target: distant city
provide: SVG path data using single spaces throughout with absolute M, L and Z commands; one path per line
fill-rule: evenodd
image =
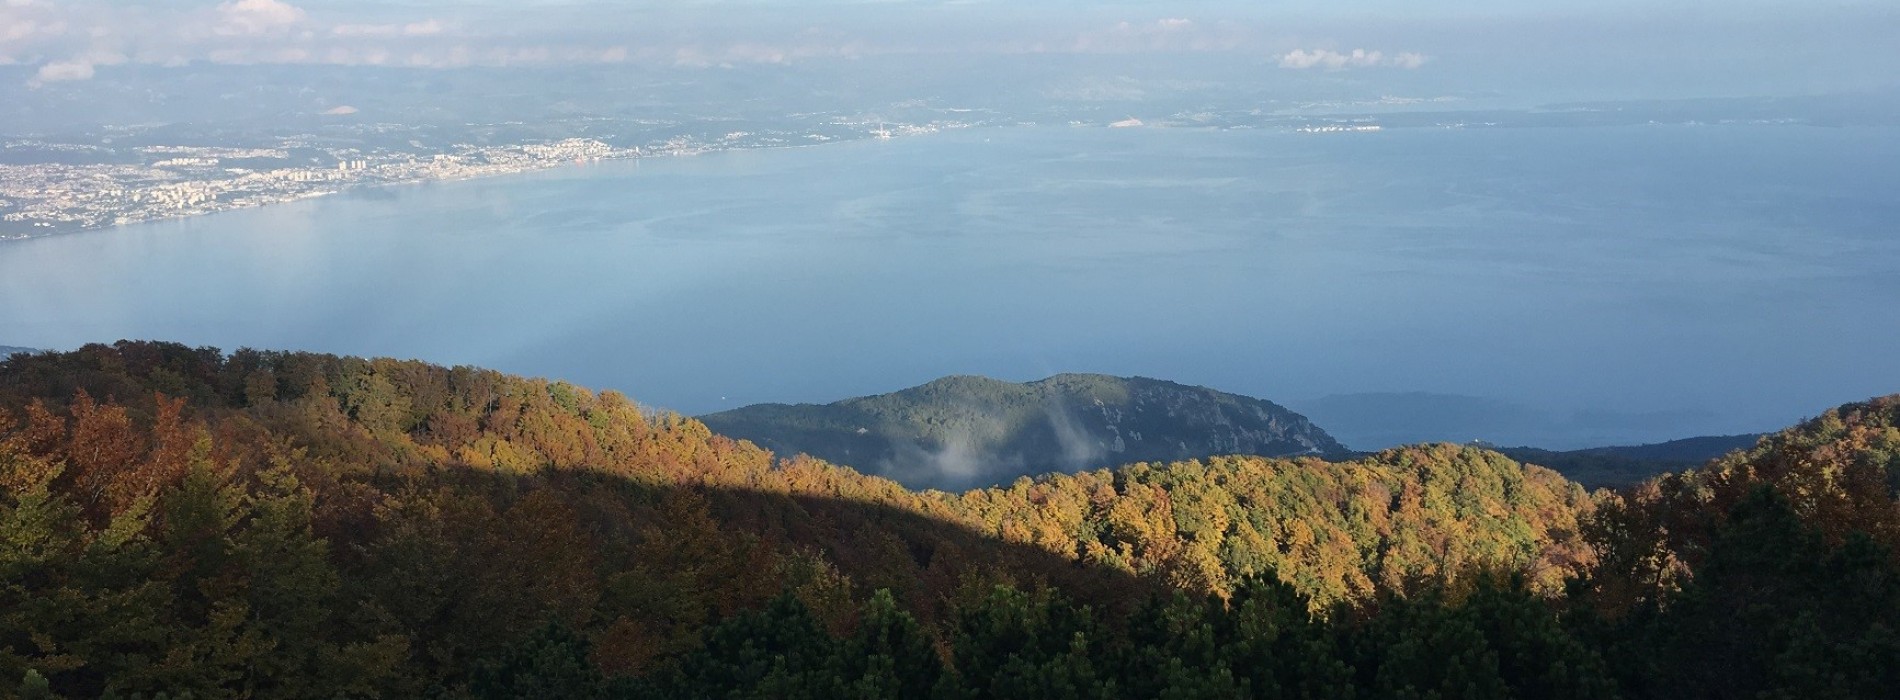
M 171 145 L 139 146 L 123 151 L 105 146 L 17 140 L 6 142 L 5 149 L 57 154 L 82 162 L 0 163 L 0 238 L 12 239 L 203 214 L 323 196 L 354 187 L 462 179 L 523 172 L 605 160 L 662 156 L 684 156 L 719 150 L 807 145 L 849 138 L 890 138 L 972 126 L 969 122 L 945 120 L 919 124 L 883 124 L 830 133 L 781 134 L 734 131 L 712 139 L 678 136 L 637 146 L 616 146 L 596 138 L 567 138 L 545 142 L 504 145 L 455 144 L 437 151 L 411 140 L 408 149 L 323 146 L 315 136 L 284 137 L 274 149 Z M 120 159 L 129 151 L 134 162 L 84 162 L 90 154 L 97 160 Z

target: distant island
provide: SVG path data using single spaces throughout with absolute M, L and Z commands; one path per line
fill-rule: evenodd
M 1232 454 L 1271 456 L 1346 454 L 1346 448 L 1302 415 L 1269 401 L 1155 379 L 1091 374 L 1061 374 L 1040 381 L 1017 383 L 976 376 L 951 376 L 897 392 L 821 405 L 759 404 L 700 417 L 715 432 L 751 441 L 782 454 L 803 453 L 897 480 L 913 487 L 956 488 L 1004 482 L 1020 476 L 1101 468 L 1143 461 L 1171 461 Z

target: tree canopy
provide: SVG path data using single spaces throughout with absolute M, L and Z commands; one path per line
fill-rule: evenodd
M 782 457 L 614 394 L 471 368 L 320 355 L 124 342 L 0 361 L 0 692 L 27 697 L 921 697 L 1741 697 L 1859 697 L 1892 681 L 1870 665 L 1893 657 L 1900 618 L 1893 550 L 1896 398 L 1846 407 L 1702 469 L 1594 498 L 1554 473 L 1471 447 L 1426 444 L 1344 462 L 1235 456 L 1050 476 L 965 493 L 921 492 L 804 456 Z

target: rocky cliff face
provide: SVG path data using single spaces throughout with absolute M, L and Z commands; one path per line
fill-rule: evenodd
M 762 404 L 701 417 L 716 432 L 751 441 L 786 455 L 800 452 L 892 478 L 914 487 L 958 488 L 1004 482 L 1019 476 L 1056 471 L 1070 472 L 1144 461 L 1168 461 L 1234 454 L 1277 456 L 1305 454 L 1338 455 L 1347 450 L 1304 417 L 1273 402 L 1160 380 L 1084 374 L 1066 374 L 1022 384 L 979 377 L 948 377 L 902 391 L 820 405 Z

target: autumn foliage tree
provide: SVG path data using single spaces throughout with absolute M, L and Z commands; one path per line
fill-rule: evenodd
M 782 457 L 714 434 L 695 420 L 646 410 L 616 393 L 426 363 L 125 342 L 0 361 L 0 688 L 71 697 L 525 697 L 556 692 L 607 697 L 1178 697 L 1451 696 L 1603 697 L 1679 691 L 1700 676 L 1681 658 L 1697 639 L 1653 632 L 1666 619 L 1708 634 L 1735 632 L 1708 601 L 1775 599 L 1775 590 L 1803 590 L 1852 603 L 1790 608 L 1773 646 L 1738 650 L 1728 659 L 1775 659 L 1749 688 L 1862 690 L 1842 674 L 1891 648 L 1887 612 L 1891 605 L 1895 401 L 1847 410 L 1705 470 L 1594 498 L 1554 473 L 1468 446 L 1416 445 L 1343 462 L 1237 456 L 1041 477 L 962 493 L 920 492 L 806 457 Z M 1763 483 L 1781 496 L 1801 536 L 1754 526 L 1737 511 Z M 1801 542 L 1812 558 L 1785 589 L 1749 550 Z

